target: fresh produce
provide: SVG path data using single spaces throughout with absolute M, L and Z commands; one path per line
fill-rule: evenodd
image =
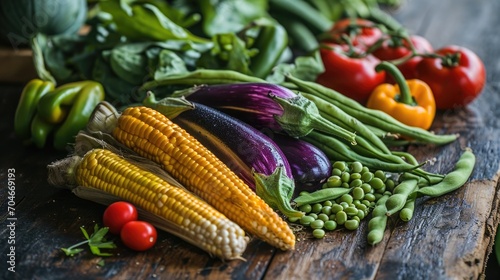
M 361 18 L 344 18 L 335 22 L 332 28 L 327 33 L 323 39 L 324 41 L 339 44 L 345 44 L 357 47 L 364 51 L 365 51 L 378 42 L 383 36 L 383 32 L 377 27 L 373 21 Z
M 364 105 L 368 99 L 369 95 L 373 92 L 374 88 L 385 81 L 385 73 L 375 71 L 375 67 L 380 63 L 379 59 L 370 54 L 363 56 L 360 55 L 361 51 L 346 44 L 341 44 L 325 43 L 320 48 L 321 59 L 326 70 L 317 77 L 316 82 L 326 87 L 333 89 L 354 100 Z
M 372 209 L 384 195 L 388 195 L 394 186 L 394 181 L 390 179 L 388 174 L 381 170 L 372 171 L 359 162 L 351 162 L 337 161 L 333 163 L 332 174 L 323 185 L 323 188 L 312 192 L 302 192 L 298 197 L 294 199 L 298 208 L 307 214 L 301 218 L 292 220 L 315 230 L 318 229 L 333 230 L 343 227 L 349 230 L 354 230 L 358 228 L 361 220 L 368 216 Z M 317 238 L 322 238 L 324 234 L 316 235 L 313 232 L 313 236 Z
M 452 142 L 457 139 L 458 135 L 449 134 L 439 135 L 423 129 L 408 126 L 398 121 L 385 113 L 378 110 L 369 109 L 351 99 L 347 98 L 339 92 L 315 83 L 301 80 L 291 76 L 287 76 L 287 79 L 300 89 L 302 91 L 321 98 L 337 106 L 345 112 L 366 125 L 377 128 L 385 132 L 383 136 L 384 138 L 388 134 L 398 134 L 420 142 L 442 145 Z
M 385 194 L 378 200 L 372 212 L 371 217 L 368 223 L 368 227 L 367 242 L 371 245 L 375 245 L 381 242 L 383 238 L 386 229 L 388 217 L 386 214 L 387 210 L 386 206 L 386 202 L 390 195 L 391 194 Z
M 26 0 L 5 0 L 0 2 L 0 41 L 8 42 L 15 48 L 25 45 L 29 45 L 30 39 L 38 33 L 43 33 L 49 35 L 69 34 L 72 35 L 77 33 L 84 23 L 87 17 L 87 2 L 84 0 L 50 0 L 46 1 Z
M 442 181 L 437 184 L 426 186 L 421 187 L 417 192 L 420 196 L 424 195 L 432 197 L 438 197 L 455 190 L 459 188 L 465 184 L 471 175 L 473 171 L 475 166 L 476 158 L 473 152 L 469 147 L 462 154 L 453 171 L 445 175 Z
M 285 156 L 290 166 L 295 184 L 295 194 L 308 190 L 318 189 L 331 174 L 331 162 L 321 150 L 315 146 L 303 140 L 280 134 L 275 134 L 271 136 L 273 141 L 277 144 Z
M 398 184 L 394 189 L 392 193 L 389 197 L 386 202 L 386 209 L 387 207 L 386 216 L 390 216 L 399 211 L 405 206 L 406 202 L 411 194 L 417 191 L 417 186 L 418 180 L 414 179 L 408 179 L 410 180 L 405 180 Z
M 83 156 L 74 156 L 48 165 L 49 173 L 49 183 L 56 186 L 71 184 L 73 188 L 81 188 L 101 195 L 90 197 L 98 200 L 102 197 L 111 196 L 116 200 L 126 200 L 149 212 L 153 219 L 159 227 L 222 259 L 231 259 L 240 258 L 248 241 L 244 231 L 237 225 L 196 196 L 178 187 L 171 184 L 152 173 L 142 168 L 131 160 L 106 149 L 92 149 Z M 126 233 L 127 246 L 134 248 L 134 230 L 141 229 L 134 227 L 130 232 L 123 227 L 121 231 Z M 137 245 L 144 245 L 142 238 Z M 205 230 L 195 230 L 201 226 Z M 228 238 L 215 238 L 218 236 L 225 236 Z
M 295 186 L 292 171 L 286 157 L 277 145 L 265 134 L 245 123 L 210 107 L 193 102 L 193 108 L 177 115 L 172 121 L 196 139 L 222 161 L 268 204 L 288 217 L 299 216 L 304 214 L 296 211 L 289 205 Z M 158 101 L 154 100 L 154 95 L 150 94 L 143 104 L 162 113 L 166 116 L 171 115 L 170 111 L 173 109 L 165 99 Z
M 103 225 L 109 228 L 109 232 L 113 234 L 119 234 L 121 230 L 125 224 L 131 221 L 136 221 L 138 218 L 138 214 L 137 210 L 134 205 L 128 202 L 122 201 L 118 201 L 109 205 L 104 212 L 103 217 Z
M 430 128 L 434 119 L 436 111 L 436 106 L 433 93 L 428 85 L 424 82 L 418 79 L 406 80 L 400 71 L 394 65 L 387 62 L 383 62 L 376 67 L 376 71 L 385 71 L 397 81 L 395 85 L 385 83 L 377 86 L 369 98 L 366 107 L 383 111 L 403 123 L 410 126 L 419 127 L 426 130 Z
M 23 90 L 15 114 L 14 123 L 16 135 L 23 140 L 34 143 L 36 147 L 41 148 L 45 146 L 48 139 L 53 135 L 53 147 L 58 150 L 64 150 L 67 144 L 74 142 L 74 138 L 78 132 L 85 127 L 91 114 L 98 102 L 104 100 L 105 96 L 104 90 L 99 83 L 92 81 L 82 81 L 70 83 L 54 88 L 54 84 L 50 82 L 45 82 L 38 79 L 34 79 L 27 84 Z
M 39 79 L 34 79 L 26 84 L 20 96 L 20 99 L 17 106 L 14 119 L 14 131 L 19 138 L 24 139 L 29 139 L 31 135 L 31 123 L 37 112 L 37 105 L 42 96 L 54 89 L 54 84 L 50 82 L 43 81 Z
M 116 140 L 141 156 L 157 163 L 187 189 L 206 201 L 215 208 L 242 227 L 245 231 L 282 250 L 290 250 L 295 248 L 295 236 L 284 220 L 232 171 L 194 138 L 159 112 L 143 106 L 127 108 L 119 117 L 112 117 L 107 113 L 100 117 L 96 117 L 94 121 L 101 121 L 103 126 L 101 133 L 111 133 Z
M 176 94 L 186 97 L 188 100 L 216 108 L 248 123 L 260 130 L 269 130 L 280 133 L 285 133 L 294 137 L 301 137 L 306 135 L 314 129 L 319 130 L 354 143 L 356 139 L 354 133 L 350 132 L 323 118 L 319 113 L 315 104 L 309 100 L 281 86 L 267 83 L 238 83 L 240 84 L 217 85 L 203 85 L 192 88 Z
M 416 78 L 424 81 L 429 85 L 434 95 L 437 109 L 444 110 L 462 107 L 468 104 L 478 97 L 482 90 L 486 82 L 486 73 L 484 65 L 481 59 L 472 51 L 464 47 L 449 45 L 441 48 L 435 51 L 435 55 L 431 55 L 423 59 L 416 67 Z
M 107 253 L 101 252 L 101 249 L 110 249 L 117 248 L 113 241 L 106 241 L 105 237 L 108 232 L 108 228 L 106 227 L 99 228 L 97 224 L 94 227 L 94 231 L 90 236 L 87 231 L 84 227 L 79 227 L 84 236 L 86 240 L 73 245 L 67 248 L 60 248 L 67 256 L 73 256 L 83 251 L 83 249 L 78 247 L 87 244 L 94 255 L 101 256 L 111 256 L 111 253 Z
M 157 238 L 157 232 L 154 226 L 147 222 L 143 221 L 130 221 L 124 225 L 120 233 L 120 237 L 123 243 L 128 247 L 136 251 L 144 251 L 149 249 L 155 245 Z
M 407 37 L 393 36 L 389 36 L 383 40 L 381 46 L 375 49 L 372 54 L 382 61 L 389 61 L 396 65 L 406 79 L 416 79 L 416 67 L 423 58 L 423 55 L 432 53 L 434 50 L 430 42 L 422 36 L 415 35 L 411 35 Z M 391 83 L 395 82 L 391 75 L 386 75 L 386 82 Z

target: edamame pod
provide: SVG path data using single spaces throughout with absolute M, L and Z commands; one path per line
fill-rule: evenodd
M 471 148 L 467 148 L 461 156 L 455 166 L 453 171 L 445 175 L 444 179 L 440 182 L 436 184 L 421 188 L 417 191 L 420 196 L 426 195 L 432 197 L 438 197 L 455 190 L 459 188 L 465 184 L 471 175 L 475 165 L 476 158 Z

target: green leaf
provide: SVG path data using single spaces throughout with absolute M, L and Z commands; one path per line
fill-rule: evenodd
M 83 234 L 87 240 L 90 240 L 90 237 L 84 227 L 80 227 L 81 230 Z
M 61 248 L 62 251 L 68 256 L 75 256 L 73 255 L 77 254 L 84 250 L 80 248 Z

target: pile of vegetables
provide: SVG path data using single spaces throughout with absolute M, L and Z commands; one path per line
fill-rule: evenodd
M 484 64 L 472 51 L 454 45 L 435 50 L 424 38 L 411 34 L 378 5 L 397 5 L 400 1 L 228 0 L 210 4 L 206 1 L 111 0 L 94 2 L 89 8 L 86 33 L 57 35 L 41 32 L 29 38 L 40 80 L 27 85 L 22 95 L 16 115 L 16 134 L 28 139 L 28 125 L 17 121 L 23 114 L 36 124 L 36 112 L 54 115 L 52 123 L 60 123 L 64 117 L 80 120 L 65 138 L 54 136 L 58 149 L 70 146 L 75 150 L 70 157 L 49 165 L 51 185 L 67 185 L 78 196 L 105 204 L 120 200 L 129 201 L 144 212 L 144 219 L 222 259 L 240 259 L 247 243 L 246 233 L 255 236 L 282 250 L 292 250 L 296 243 L 290 224 L 299 223 L 316 238 L 323 238 L 327 231 L 343 228 L 355 231 L 363 219 L 369 218 L 367 242 L 374 245 L 381 241 L 390 216 L 398 214 L 403 221 L 411 220 L 418 197 L 444 195 L 464 185 L 473 171 L 475 158 L 471 150 L 465 149 L 454 170 L 441 174 L 425 171 L 426 161 L 420 162 L 399 147 L 407 145 L 445 145 L 456 140 L 459 135 L 430 132 L 436 112 L 466 106 L 480 94 L 485 82 Z M 195 215 L 183 218 L 166 214 L 181 212 L 180 205 L 136 191 L 141 176 L 155 182 L 147 185 L 149 191 L 161 193 L 182 188 L 183 195 L 200 197 L 199 205 L 225 222 L 202 220 Z M 211 230 L 223 231 L 232 238 L 221 240 L 193 234 L 191 228 L 209 224 Z M 127 184 L 115 178 L 130 178 L 130 167 L 138 177 Z M 118 151 L 124 158 L 108 153 Z M 41 148 L 45 142 L 33 141 Z M 91 82 L 94 90 L 85 88 Z M 127 166 L 120 170 L 111 166 Z

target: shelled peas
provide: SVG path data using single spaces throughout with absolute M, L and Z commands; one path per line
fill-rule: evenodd
M 381 170 L 377 170 L 373 172 L 359 162 L 348 162 L 338 161 L 333 163 L 332 170 L 332 174 L 323 185 L 322 189 L 311 193 L 305 192 L 301 192 L 295 200 L 297 208 L 307 214 L 299 218 L 290 218 L 289 221 L 303 225 L 312 229 L 312 233 L 315 238 L 323 238 L 327 231 L 332 231 L 342 227 L 348 230 L 355 230 L 359 227 L 360 221 L 364 219 L 375 206 L 377 201 L 385 194 L 390 194 L 395 186 L 395 182 L 390 177 L 390 175 Z

